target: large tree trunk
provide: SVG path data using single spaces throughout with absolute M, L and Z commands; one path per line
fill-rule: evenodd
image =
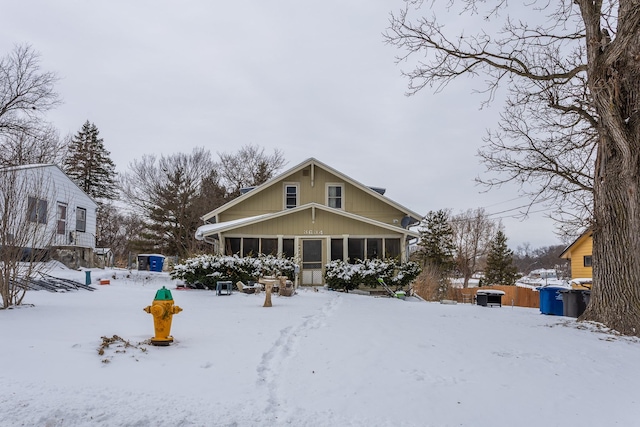
M 618 159 L 609 157 L 606 176 L 596 183 L 594 195 L 595 201 L 595 220 L 593 234 L 593 283 L 592 298 L 588 309 L 582 319 L 596 321 L 625 334 L 640 336 L 640 178 L 639 173 L 631 173 L 622 166 L 622 162 L 618 155 Z
M 594 189 L 593 268 L 593 286 L 591 302 L 582 319 L 600 322 L 624 334 L 640 336 L 640 15 L 634 2 L 620 2 L 618 32 L 614 41 L 610 43 L 606 33 L 600 29 L 599 12 L 590 17 L 592 2 L 584 1 L 581 5 L 586 24 L 587 36 L 589 87 L 599 118 L 599 142 Z

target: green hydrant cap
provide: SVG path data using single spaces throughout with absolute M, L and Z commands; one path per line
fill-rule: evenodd
M 170 290 L 166 289 L 163 285 L 163 287 L 157 291 L 154 300 L 173 300 Z

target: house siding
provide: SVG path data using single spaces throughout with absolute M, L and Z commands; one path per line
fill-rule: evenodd
M 593 242 L 591 237 L 585 239 L 571 251 L 571 271 L 572 279 L 579 278 L 592 278 L 592 267 L 584 267 L 584 256 L 592 256 L 593 248 Z
M 309 168 L 304 169 L 284 178 L 252 197 L 245 199 L 240 203 L 219 214 L 219 222 L 224 222 L 271 212 L 278 212 L 284 210 L 284 192 L 285 184 L 299 184 L 299 204 L 303 205 L 315 202 L 326 206 L 327 194 L 327 183 L 344 185 L 343 204 L 343 210 L 364 217 L 388 224 L 400 225 L 405 213 L 382 200 L 372 197 L 372 195 L 332 174 L 325 171 L 319 167 L 315 167 L 314 180 L 312 187 Z M 309 176 L 303 176 L 306 169 Z
M 80 246 L 91 250 L 95 249 L 96 217 L 97 204 L 55 165 L 32 165 L 7 169 L 2 173 L 15 175 L 15 187 L 22 193 L 13 207 L 15 215 L 24 219 L 29 227 L 35 230 L 36 234 L 30 247 L 34 249 L 47 249 L 53 246 Z M 27 219 L 29 197 L 47 202 L 47 216 L 45 224 L 30 223 Z M 58 225 L 57 210 L 58 204 L 66 205 L 66 224 L 64 233 L 58 234 Z M 78 207 L 86 209 L 86 226 L 84 232 L 75 232 Z
M 51 226 L 52 232 L 56 234 L 56 239 L 54 244 L 57 246 L 79 246 L 92 249 L 95 249 L 96 220 L 96 212 L 97 206 L 95 202 L 83 192 L 57 167 L 50 167 L 53 184 L 53 188 L 50 196 L 53 201 L 52 208 L 52 213 L 54 217 Z M 67 224 L 64 235 L 60 235 L 56 233 L 57 218 L 55 218 L 56 212 L 56 204 L 59 202 L 67 204 Z M 86 216 L 85 231 L 76 231 L 76 224 L 78 217 L 78 208 L 86 209 Z
M 261 245 L 267 244 L 268 250 L 273 250 L 274 240 L 278 241 L 278 253 L 288 252 L 283 246 L 293 244 L 293 256 L 301 260 L 300 283 L 304 285 L 315 285 L 323 283 L 324 264 L 330 259 L 351 259 L 371 257 L 398 256 L 403 260 L 407 261 L 409 240 L 418 236 L 417 232 L 402 228 L 403 218 L 409 216 L 415 221 L 421 217 L 314 159 L 309 159 L 298 166 L 204 216 L 204 220 L 215 226 L 204 225 L 196 236 L 213 244 L 215 249 L 221 253 L 238 253 L 247 254 L 264 249 Z M 340 207 L 329 207 L 328 202 L 329 185 L 342 187 Z M 298 191 L 296 207 L 286 208 L 285 189 L 287 185 L 295 185 Z M 359 254 L 358 241 L 362 242 L 363 253 Z M 305 250 L 314 259 L 310 261 L 305 254 Z M 317 258 L 317 250 L 321 250 L 321 259 Z M 354 243 L 353 252 L 349 248 L 350 243 Z M 332 243 L 336 252 L 332 254 Z
M 574 242 L 561 254 L 561 258 L 568 259 L 570 260 L 571 268 L 571 275 L 572 279 L 585 278 L 592 278 L 592 267 L 583 265 L 585 256 L 592 256 L 593 250 L 593 240 L 591 232 L 586 232 Z
M 398 237 L 398 235 L 387 229 L 353 219 L 349 218 L 344 218 L 316 208 L 314 221 L 311 211 L 307 210 L 290 215 L 273 219 L 259 223 L 237 228 L 232 232 L 226 233 L 228 235 L 241 235 L 245 236 L 254 235 L 264 236 L 273 235 L 288 235 L 309 236 L 313 235 L 328 236 L 342 236 L 346 234 L 357 236 L 363 236 L 376 235 L 374 236 Z

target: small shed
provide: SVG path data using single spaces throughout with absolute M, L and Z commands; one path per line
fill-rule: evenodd
M 109 248 L 95 248 L 95 255 L 98 261 L 100 267 L 104 268 L 105 267 L 112 267 L 114 264 L 114 256 L 113 251 Z

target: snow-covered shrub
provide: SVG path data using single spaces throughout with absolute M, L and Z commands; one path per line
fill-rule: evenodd
M 399 264 L 396 263 L 394 267 L 394 275 L 390 279 L 390 284 L 396 287 L 396 289 L 404 288 L 406 286 L 412 283 L 420 274 L 422 270 L 418 263 L 411 261 L 405 263 Z
M 325 281 L 328 287 L 335 289 L 341 289 L 348 291 L 356 288 L 360 285 L 365 285 L 374 288 L 378 286 L 378 278 L 380 278 L 390 285 L 394 285 L 397 290 L 409 284 L 420 274 L 420 268 L 418 264 L 414 262 L 409 262 L 400 264 L 391 259 L 383 260 L 379 259 L 364 260 L 366 261 L 357 260 L 353 265 L 341 260 L 335 260 L 325 265 Z
M 351 290 L 357 287 L 360 281 L 360 274 L 359 276 L 360 265 L 358 264 L 353 265 L 341 260 L 333 260 L 325 266 L 325 282 L 328 287 L 334 289 L 341 289 L 347 291 Z
M 196 285 L 200 284 L 210 289 L 215 289 L 217 281 L 230 281 L 234 283 L 238 281 L 246 282 L 267 275 L 286 275 L 291 278 L 295 269 L 295 263 L 290 259 L 271 256 L 249 257 L 210 255 L 200 255 L 186 260 L 181 264 L 176 265 L 171 273 L 171 278 L 183 280 L 187 284 Z
M 292 259 L 278 257 L 271 255 L 261 255 L 257 259 L 260 265 L 261 272 L 259 273 L 263 276 L 286 276 L 291 279 L 294 277 L 296 264 Z
M 391 260 L 383 260 L 373 258 L 375 259 L 368 259 L 364 261 L 357 261 L 361 265 L 360 269 L 361 279 L 361 284 L 374 288 L 378 287 L 378 278 L 382 278 L 386 282 L 392 277 L 395 267 L 395 262 Z

